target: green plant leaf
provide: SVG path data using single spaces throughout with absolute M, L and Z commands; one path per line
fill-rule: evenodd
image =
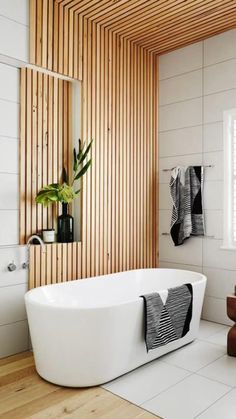
M 74 147 L 73 152 L 73 171 L 76 172 L 78 168 L 77 157 L 76 153 L 76 149 Z
M 62 176 L 62 182 L 64 183 L 68 183 L 68 177 L 67 172 L 65 168 L 66 167 L 63 167 Z
M 75 179 L 76 180 L 77 180 L 83 176 L 86 172 L 90 166 L 92 162 L 92 160 L 91 158 L 79 172 L 76 176 Z
M 46 190 L 45 187 L 43 191 L 42 189 L 38 194 L 35 199 L 36 202 L 41 204 L 47 207 L 50 203 L 57 202 L 58 200 L 58 191 L 54 190 Z
M 77 160 L 79 161 L 83 152 L 83 151 L 85 144 L 82 148 L 82 144 L 81 139 L 78 140 L 79 144 L 79 150 L 77 156 Z
M 75 197 L 75 193 L 72 186 L 70 186 L 65 183 L 63 185 L 62 184 L 58 193 L 58 197 L 60 202 L 62 202 L 69 203 L 73 201 Z
M 91 148 L 93 140 L 91 140 L 86 149 L 82 155 L 79 161 L 79 165 L 80 164 L 84 161 L 88 154 Z

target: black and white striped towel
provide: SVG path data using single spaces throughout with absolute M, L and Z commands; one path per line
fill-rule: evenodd
M 173 204 L 170 233 L 176 247 L 183 244 L 184 240 L 190 237 L 190 235 L 204 235 L 204 222 L 202 206 L 203 176 L 204 174 L 202 166 L 191 166 L 187 167 L 177 167 L 171 171 L 170 188 L 170 192 Z
M 192 297 L 193 293 L 191 284 L 185 284 L 180 286 L 169 289 L 166 302 L 164 305 L 159 293 L 153 293 L 140 296 L 144 299 L 145 313 L 145 338 L 147 350 L 155 349 L 159 347 L 181 338 L 188 333 L 192 316 Z

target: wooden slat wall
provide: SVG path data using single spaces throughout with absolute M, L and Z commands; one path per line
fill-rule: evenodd
M 52 245 L 50 244 L 46 245 L 46 252 L 42 252 L 40 245 L 32 245 L 30 248 L 30 258 L 29 283 L 29 288 L 31 289 L 35 287 L 51 284 L 59 283 L 74 280 L 81 278 L 81 243 L 75 243 L 65 244 L 58 243 Z
M 68 76 L 69 68 L 73 70 L 73 77 L 82 78 L 82 140 L 94 139 L 92 150 L 93 163 L 83 180 L 82 205 L 82 236 L 80 266 L 82 278 L 132 269 L 158 266 L 157 196 L 158 196 L 157 104 L 158 96 L 158 57 L 153 53 L 99 25 L 79 13 L 77 21 L 72 21 L 62 6 L 54 3 L 53 16 L 59 19 L 60 23 L 53 35 L 53 49 L 50 53 L 56 70 Z M 37 41 L 39 27 L 42 32 L 47 24 L 46 32 L 49 33 L 50 19 L 42 19 L 43 5 L 39 8 L 41 19 L 32 19 L 31 31 L 33 45 L 31 59 L 33 64 L 42 65 L 44 45 Z M 50 284 L 50 273 L 53 268 L 52 249 L 57 245 L 51 245 L 46 262 L 41 258 L 37 269 L 46 273 L 45 282 Z M 31 260 L 31 287 L 39 284 L 37 279 L 41 275 L 33 269 L 36 254 L 34 250 Z M 74 39 L 64 26 L 70 20 L 74 35 Z M 62 126 L 53 124 L 53 133 L 61 134 Z M 66 65 L 67 50 L 73 55 Z M 60 85 L 55 95 L 60 104 Z M 56 151 L 61 147 L 54 137 Z M 22 90 L 24 94 L 25 79 L 22 78 Z M 38 6 L 41 0 L 31 1 Z M 21 109 L 27 109 L 27 102 Z M 62 34 L 67 34 L 67 40 Z M 56 114 L 60 113 L 59 107 Z
M 131 269 L 157 266 L 157 194 L 158 190 L 157 177 L 157 101 L 158 59 L 151 53 L 84 19 L 84 43 L 83 80 L 83 139 L 94 137 L 93 156 L 94 161 L 92 169 L 84 179 L 83 192 L 82 247 L 82 277 L 86 277 Z
M 71 162 L 72 149 L 71 136 L 71 116 L 68 112 L 72 100 L 71 95 L 71 83 L 31 69 L 21 69 L 21 132 L 20 155 L 20 243 L 24 244 L 31 235 L 46 228 L 55 228 L 58 209 L 54 206 L 47 209 L 35 203 L 35 196 L 42 186 L 52 183 L 57 183 L 61 177 L 63 165 L 67 168 L 72 165 L 67 162 Z

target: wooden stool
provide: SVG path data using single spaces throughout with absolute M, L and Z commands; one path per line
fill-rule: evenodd
M 236 357 L 236 324 L 234 324 L 228 333 L 227 344 L 227 352 L 229 356 L 231 356 Z M 235 322 L 236 322 L 236 296 L 228 296 L 227 299 L 227 314 L 230 319 Z

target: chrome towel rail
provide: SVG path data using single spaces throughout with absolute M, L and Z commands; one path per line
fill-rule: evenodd
M 191 237 L 202 238 L 210 238 L 215 239 L 215 236 L 211 235 L 191 235 Z M 166 232 L 161 233 L 162 236 L 170 236 L 170 233 Z
M 171 168 L 167 169 L 167 168 L 161 170 L 164 172 L 168 172 L 173 170 L 174 168 L 175 167 Z M 212 168 L 215 166 L 213 165 L 205 165 L 202 167 L 207 168 Z

